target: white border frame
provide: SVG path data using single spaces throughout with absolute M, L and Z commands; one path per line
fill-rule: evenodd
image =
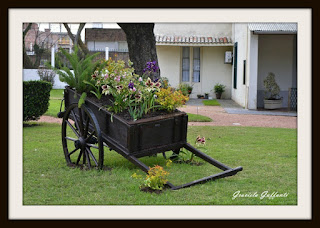
M 183 9 L 57 9 L 8 9 L 9 25 L 9 127 L 9 219 L 311 219 L 311 182 L 312 166 L 311 159 L 312 155 L 311 142 L 311 61 L 311 36 L 312 32 L 311 25 L 311 9 Z M 298 26 L 298 84 L 299 88 L 298 93 L 298 205 L 294 206 L 80 206 L 24 206 L 22 199 L 23 195 L 22 186 L 23 169 L 22 156 L 23 149 L 22 144 L 22 106 L 22 22 L 70 22 L 108 22 L 112 23 L 121 22 L 182 22 L 186 23 L 235 22 L 297 22 Z

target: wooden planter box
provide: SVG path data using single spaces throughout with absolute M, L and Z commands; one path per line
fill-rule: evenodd
M 132 155 L 136 157 L 141 157 L 172 150 L 181 149 L 186 142 L 187 133 L 188 117 L 186 113 L 179 111 L 177 112 L 150 118 L 142 119 L 135 121 L 128 121 L 115 115 L 111 118 L 112 113 L 102 108 L 96 103 L 87 98 L 85 103 L 87 107 L 91 109 L 98 121 L 102 134 L 103 139 L 111 149 L 115 150 L 123 155 Z M 64 95 L 66 108 L 73 103 L 78 103 L 81 94 L 76 94 L 75 98 L 75 92 L 69 88 L 66 88 Z

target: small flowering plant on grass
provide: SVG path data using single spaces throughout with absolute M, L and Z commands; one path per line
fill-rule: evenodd
M 164 187 L 168 180 L 169 172 L 165 171 L 163 167 L 158 165 L 153 166 L 155 167 L 149 167 L 148 173 L 145 178 L 144 177 L 143 183 L 140 187 L 142 190 L 146 188 L 150 189 L 155 191 L 158 190 L 162 191 Z M 143 179 L 143 177 L 142 176 L 135 173 L 130 177 L 137 179 Z M 168 167 L 171 163 L 170 159 L 167 163 L 167 165 Z

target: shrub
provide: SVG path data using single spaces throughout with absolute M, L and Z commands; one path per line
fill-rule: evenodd
M 214 88 L 214 92 L 217 93 L 223 94 L 221 93 L 225 92 L 225 88 L 226 86 L 222 84 L 218 83 L 216 84 L 215 84 Z
M 275 78 L 275 74 L 271 72 L 269 72 L 268 76 L 264 79 L 263 84 L 264 82 L 265 92 L 265 99 L 270 100 L 282 99 L 279 97 L 280 89 L 280 88 L 276 82 Z
M 184 96 L 188 96 L 192 93 L 193 87 L 190 85 L 183 83 L 181 84 L 179 84 L 178 89 L 179 90 L 181 91 Z
M 36 120 L 48 110 L 49 105 L 50 91 L 52 87 L 51 83 L 43 81 L 24 81 L 23 84 L 23 121 Z
M 180 107 L 185 104 L 186 100 L 187 102 L 189 98 L 187 96 L 183 95 L 181 91 L 174 91 L 174 89 L 170 87 L 166 88 L 168 89 L 161 88 L 160 90 L 161 91 L 156 93 L 157 97 L 157 101 L 161 106 L 161 108 L 165 109 L 170 112 L 173 112 L 176 108 Z
M 40 78 L 40 80 L 50 82 L 52 85 L 53 87 L 54 83 L 55 75 L 54 71 L 47 69 L 43 68 L 39 68 L 37 71 L 38 74 Z
M 154 190 L 162 190 L 164 186 L 167 182 L 168 181 L 167 176 L 168 178 L 169 173 L 163 169 L 163 167 L 156 165 L 148 170 L 148 175 L 147 175 L 143 185 L 141 186 L 144 187 L 148 187 Z

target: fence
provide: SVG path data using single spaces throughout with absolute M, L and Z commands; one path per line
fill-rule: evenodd
M 290 109 L 291 110 L 297 110 L 297 88 L 289 88 L 289 93 L 288 106 Z

